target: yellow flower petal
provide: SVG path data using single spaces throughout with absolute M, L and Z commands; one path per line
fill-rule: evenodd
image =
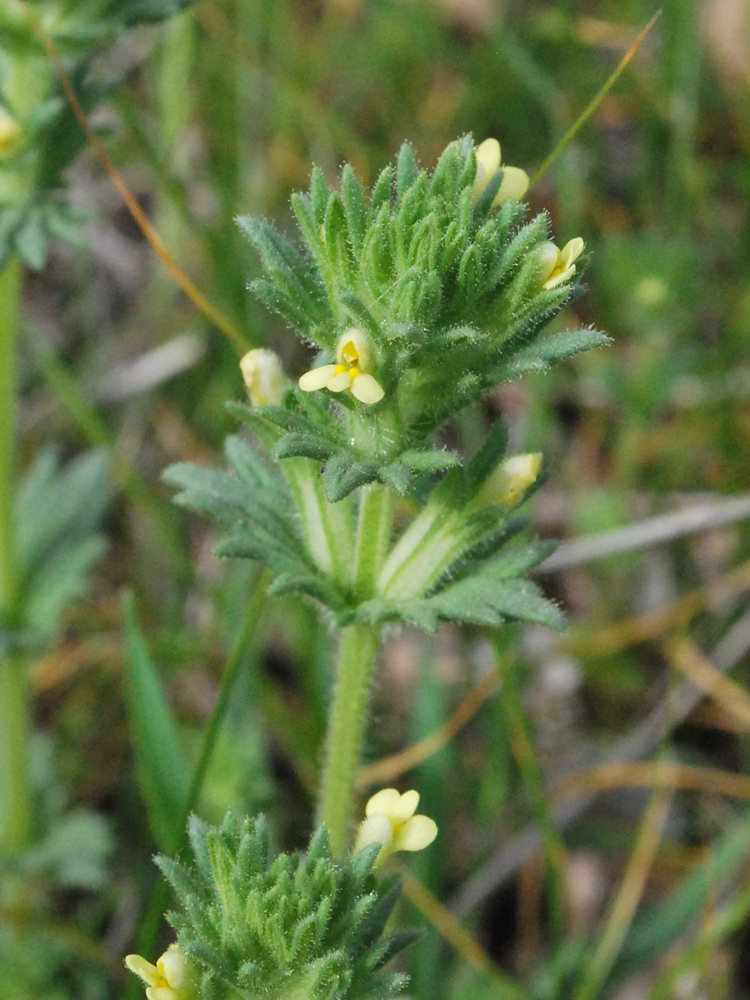
M 157 960 L 157 967 L 169 986 L 174 989 L 179 989 L 184 987 L 187 977 L 187 964 L 184 957 L 180 952 L 176 944 L 172 944 L 164 954 Z
M 420 815 L 409 818 L 393 840 L 393 851 L 416 851 L 424 849 L 434 841 L 438 831 L 436 823 L 429 817 Z
M 560 252 L 560 265 L 562 269 L 567 269 L 580 256 L 584 249 L 585 245 L 582 237 L 577 237 L 567 243 Z
M 334 374 L 326 383 L 326 388 L 333 392 L 342 392 L 349 388 L 352 384 L 352 380 L 348 371 L 345 371 L 338 374 Z
M 576 270 L 575 265 L 571 265 L 564 270 L 558 273 L 553 273 L 551 277 L 544 283 L 543 288 L 546 290 L 550 290 L 566 281 L 575 274 Z
M 357 835 L 354 848 L 355 852 L 373 844 L 379 844 L 385 847 L 389 847 L 393 840 L 393 826 L 388 816 L 380 812 L 372 815 L 365 819 L 360 825 Z
M 313 369 L 303 374 L 299 380 L 299 388 L 304 391 L 309 392 L 325 388 L 327 384 L 334 374 L 336 366 L 332 364 L 321 366 Z
M 394 823 L 403 823 L 413 816 L 416 811 L 420 798 L 419 793 L 415 790 L 409 790 L 401 795 L 398 802 L 389 814 Z
M 147 1000 L 180 1000 L 183 993 L 168 986 L 161 986 L 159 987 L 149 987 L 146 991 Z
M 501 184 L 492 202 L 492 207 L 496 207 L 509 200 L 520 201 L 526 193 L 530 184 L 528 174 L 521 168 L 510 166 L 504 166 Z
M 486 176 L 487 184 L 497 172 L 500 166 L 501 160 L 501 148 L 499 142 L 494 138 L 487 138 L 476 148 L 476 156 L 477 164 L 483 168 Z
M 154 987 L 160 982 L 160 977 L 158 968 L 143 958 L 139 955 L 132 954 L 125 957 L 125 964 L 128 969 L 137 975 L 149 986 Z
M 553 243 L 548 241 L 542 244 L 537 250 L 538 264 L 538 268 L 537 272 L 540 283 L 544 284 L 551 276 L 558 265 L 560 254 L 558 247 Z
M 380 401 L 384 395 L 384 391 L 378 382 L 371 375 L 362 373 L 355 378 L 351 384 L 351 390 L 353 395 L 362 402 L 368 405 L 372 405 Z
M 398 808 L 401 797 L 400 793 L 396 789 L 390 788 L 386 788 L 381 790 L 371 797 L 367 803 L 365 810 L 366 817 L 379 813 L 389 816 Z

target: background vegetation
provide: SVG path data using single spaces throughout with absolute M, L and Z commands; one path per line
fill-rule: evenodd
M 663 16 L 614 90 L 529 198 L 533 211 L 548 207 L 559 244 L 581 234 L 589 250 L 588 289 L 567 324 L 607 330 L 614 346 L 503 389 L 485 411 L 468 414 L 461 435 L 502 413 L 515 451 L 544 451 L 550 480 L 533 500 L 533 518 L 543 536 L 572 539 L 638 523 L 630 550 L 614 556 L 601 538 L 579 562 L 570 547 L 540 580 L 567 611 L 571 627 L 561 639 L 539 628 L 394 633 L 385 649 L 363 784 L 414 786 L 441 829 L 435 846 L 410 862 L 401 922 L 422 921 L 429 931 L 403 959 L 416 1000 L 480 997 L 750 997 L 750 726 L 747 504 L 728 516 L 718 500 L 748 491 L 750 364 L 750 10 L 744 0 L 666 0 Z M 301 847 L 310 832 L 330 680 L 330 638 L 304 601 L 263 598 L 256 570 L 225 565 L 211 555 L 213 528 L 172 505 L 159 474 L 173 461 L 220 464 L 223 436 L 235 428 L 223 402 L 243 396 L 236 346 L 192 306 L 149 248 L 90 148 L 83 148 L 64 175 L 74 209 L 84 218 L 82 246 L 54 242 L 24 275 L 19 365 L 18 465 L 28 475 L 16 501 L 36 602 L 25 625 L 44 637 L 27 656 L 34 711 L 30 752 L 33 799 L 27 833 L 6 841 L 0 908 L 0 999 L 106 997 L 133 991 L 120 961 L 139 939 L 158 952 L 155 850 L 174 847 L 191 768 L 196 765 L 222 689 L 227 708 L 199 798 L 199 813 L 215 822 L 228 809 L 266 813 L 278 847 Z M 204 0 L 169 21 L 101 38 L 87 73 L 118 78 L 91 118 L 109 153 L 180 265 L 251 346 L 272 345 L 295 376 L 308 368 L 305 350 L 245 289 L 260 265 L 234 223 L 236 214 L 267 215 L 287 227 L 290 195 L 318 164 L 332 181 L 346 159 L 369 184 L 407 138 L 426 165 L 458 134 L 499 137 L 505 160 L 533 172 L 601 85 L 655 10 L 646 0 Z M 644 519 L 708 503 L 710 529 L 649 546 Z M 164 728 L 157 675 L 177 723 L 173 759 L 149 760 L 149 727 Z M 35 540 L 60 535 L 55 559 L 35 560 Z M 120 594 L 135 594 L 125 641 Z M 147 719 L 127 709 L 138 698 L 154 707 Z M 6 827 L 13 779 L 4 763 Z M 56 460 L 76 463 L 56 479 Z M 416 743 L 411 758 L 386 760 Z

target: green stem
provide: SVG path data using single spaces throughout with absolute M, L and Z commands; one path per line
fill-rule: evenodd
M 28 687 L 26 664 L 18 657 L 5 656 L 0 664 L 0 767 L 2 799 L 0 803 L 0 849 L 7 854 L 19 852 L 29 843 L 32 829 L 32 807 L 28 768 L 28 745 L 30 722 Z
M 21 267 L 19 258 L 12 257 L 0 272 L 0 614 L 9 623 L 14 614 L 17 598 L 16 562 L 13 523 L 13 511 L 16 475 L 16 434 L 15 419 L 16 397 L 16 346 L 20 308 L 21 286 Z
M 329 721 L 322 786 L 318 806 L 318 821 L 327 825 L 334 855 L 341 856 L 347 848 L 353 809 L 357 775 L 369 712 L 373 673 L 379 645 L 380 630 L 374 627 L 354 625 L 342 629 L 338 653 L 337 672 Z
M 22 273 L 20 259 L 12 257 L 0 272 L 0 651 L 4 645 L 1 633 L 4 627 L 11 634 L 17 624 L 19 587 L 14 531 L 14 504 L 16 473 L 16 428 L 15 419 L 17 384 L 16 373 L 17 338 L 22 288 Z M 0 846 L 6 852 L 19 851 L 29 842 L 32 826 L 32 810 L 28 763 L 28 746 L 30 723 L 26 669 L 25 663 L 17 656 L 5 654 L 0 659 L 0 745 L 1 805 Z

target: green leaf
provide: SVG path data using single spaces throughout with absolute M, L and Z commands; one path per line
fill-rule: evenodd
M 325 219 L 325 215 L 330 195 L 330 190 L 322 170 L 316 166 L 312 169 L 310 188 L 310 193 L 311 201 L 316 221 L 319 225 L 323 225 Z
M 467 486 L 471 496 L 487 478 L 494 471 L 505 454 L 507 446 L 508 436 L 507 426 L 503 419 L 495 421 L 485 441 L 470 463 L 467 470 Z
M 335 192 L 329 200 L 324 225 L 324 238 L 329 260 L 332 268 L 337 277 L 337 283 L 343 283 L 351 276 L 352 264 L 350 245 L 350 234 L 344 204 L 340 196 Z
M 612 341 L 608 336 L 598 331 L 582 329 L 562 332 L 539 341 L 515 355 L 513 359 L 499 369 L 498 375 L 505 381 L 532 371 L 544 371 L 554 364 L 588 350 L 608 346 Z
M 348 226 L 350 239 L 354 252 L 358 255 L 362 246 L 367 220 L 367 208 L 361 182 L 350 165 L 346 164 L 342 172 L 341 190 Z
M 377 464 L 359 461 L 349 451 L 339 451 L 327 462 L 323 474 L 323 486 L 327 497 L 333 503 L 341 500 L 358 487 L 379 480 L 379 472 Z
M 144 638 L 139 628 L 132 596 L 127 594 L 123 600 L 123 613 L 125 629 L 128 715 L 139 784 L 145 803 L 151 829 L 160 848 L 170 854 L 177 851 L 183 831 L 175 826 L 184 809 L 188 790 L 188 773 L 179 742 L 176 722 L 167 704 L 160 679 L 153 664 Z
M 419 169 L 410 143 L 404 142 L 401 147 L 398 158 L 396 184 L 397 196 L 397 200 L 401 202 L 418 177 Z
M 461 457 L 458 452 L 443 450 L 432 450 L 428 451 L 405 451 L 399 457 L 399 461 L 405 465 L 409 470 L 415 473 L 428 473 L 442 471 L 459 466 L 461 462 Z
M 87 589 L 87 573 L 103 555 L 108 546 L 103 536 L 93 535 L 81 540 L 61 544 L 49 553 L 29 580 L 24 585 L 21 618 L 23 627 L 42 639 L 49 640 L 57 633 L 63 615 L 70 605 L 85 594 Z
M 273 448 L 273 456 L 277 459 L 293 457 L 307 457 L 322 461 L 329 459 L 335 450 L 336 446 L 317 435 L 296 432 L 284 435 Z
M 384 206 L 390 211 L 392 195 L 393 172 L 390 164 L 381 171 L 373 188 L 372 192 L 369 216 L 370 221 L 378 215 Z

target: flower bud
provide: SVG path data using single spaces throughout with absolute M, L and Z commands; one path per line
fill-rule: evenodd
M 276 354 L 268 349 L 262 348 L 252 350 L 246 353 L 240 362 L 241 369 L 252 405 L 279 405 L 286 385 L 286 377 Z
M 482 485 L 476 496 L 467 507 L 466 512 L 473 513 L 486 507 L 500 505 L 511 509 L 519 504 L 538 477 L 542 463 L 542 453 L 528 453 L 511 456 L 502 462 Z

